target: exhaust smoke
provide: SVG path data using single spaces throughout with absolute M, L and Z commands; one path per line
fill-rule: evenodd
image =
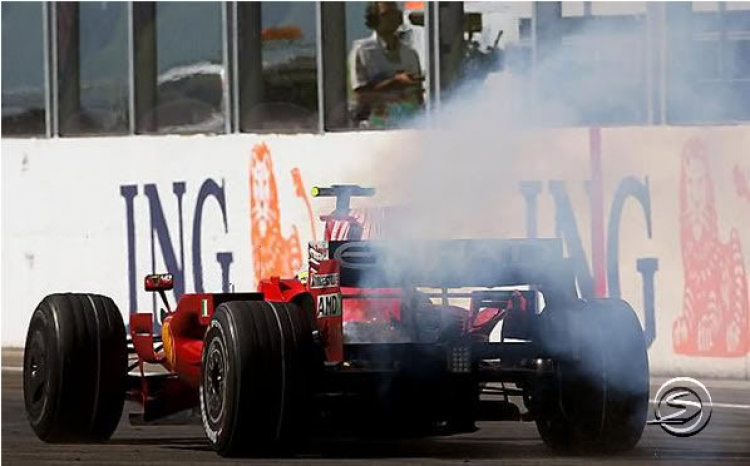
M 659 83 L 651 82 L 649 61 L 661 54 L 658 41 L 648 43 L 646 27 L 635 27 L 646 20 L 641 16 L 629 22 L 593 21 L 566 36 L 558 46 L 539 55 L 532 73 L 520 74 L 510 70 L 488 75 L 484 80 L 470 79 L 468 84 L 455 90 L 439 110 L 414 122 L 417 130 L 407 132 L 406 142 L 388 148 L 390 154 L 373 154 L 372 160 L 380 160 L 355 179 L 369 180 L 379 190 L 375 204 L 398 205 L 400 214 L 389 217 L 392 224 L 382 230 L 396 232 L 398 238 L 416 241 L 518 237 L 526 221 L 519 184 L 529 179 L 559 179 L 571 185 L 581 185 L 591 177 L 587 159 L 588 141 L 580 136 L 569 144 L 580 148 L 575 163 L 558 153 L 542 139 L 560 130 L 591 125 L 646 125 L 652 119 L 653 93 Z M 694 77 L 706 64 L 688 60 L 677 64 L 675 56 L 667 55 L 662 65 L 666 67 L 666 116 L 675 122 L 696 115 L 718 115 L 721 109 L 733 105 L 732 96 L 720 96 L 703 91 Z M 690 40 L 694 37 L 689 18 L 670 16 L 664 36 Z M 453 257 L 450 265 L 427 258 L 409 267 L 421 267 L 427 276 L 436 268 L 449 267 L 465 270 L 472 268 L 473 263 L 461 263 L 468 258 Z M 541 237 L 565 230 L 562 218 L 540 220 L 555 227 L 543 229 Z M 581 209 L 580 221 L 587 224 L 587 206 Z M 606 177 L 608 160 L 604 146 L 603 169 Z M 409 256 L 409 251 L 394 251 L 395 256 Z M 640 141 L 632 141 L 632 151 L 638 151 Z M 668 44 L 668 51 L 686 44 Z M 628 374 L 610 374 L 626 381 Z M 627 239 L 628 231 L 621 231 L 621 237 Z M 577 152 L 566 146 L 565 153 Z M 636 357 L 622 353 L 621 358 Z

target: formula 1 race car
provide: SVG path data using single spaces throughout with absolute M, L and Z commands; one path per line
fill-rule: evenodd
M 646 422 L 649 388 L 649 365 L 644 336 L 637 316 L 626 302 L 615 299 L 579 300 L 574 275 L 557 239 L 420 241 L 377 239 L 368 221 L 349 206 L 352 196 L 372 196 L 375 190 L 352 185 L 313 188 L 314 197 L 336 197 L 336 209 L 325 217 L 325 240 L 309 245 L 309 271 L 297 277 L 262 279 L 256 293 L 187 293 L 172 310 L 165 295 L 174 285 L 171 274 L 152 274 L 145 278 L 145 290 L 159 294 L 166 308 L 159 336 L 154 334 L 153 313 L 130 314 L 128 334 L 119 309 L 109 297 L 91 294 L 55 294 L 45 297 L 32 315 L 24 355 L 24 395 L 29 422 L 40 439 L 50 442 L 91 442 L 108 440 L 118 425 L 126 398 L 140 403 L 142 412 L 130 413 L 131 421 L 148 423 L 188 409 L 199 410 L 203 428 L 213 449 L 223 456 L 284 454 L 300 449 L 311 432 L 340 429 L 436 435 L 475 431 L 475 421 L 503 420 L 534 421 L 545 444 L 558 451 L 611 453 L 632 449 L 640 439 Z

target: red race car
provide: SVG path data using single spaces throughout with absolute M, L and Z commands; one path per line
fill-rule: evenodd
M 165 308 L 160 332 L 155 333 L 152 313 L 131 313 L 128 332 L 116 304 L 106 296 L 74 293 L 45 296 L 31 317 L 24 357 L 24 394 L 28 419 L 39 438 L 49 442 L 107 441 L 118 425 L 126 398 L 140 403 L 143 412 L 130 414 L 144 424 L 190 408 L 199 410 L 206 436 L 214 449 L 223 456 L 283 454 L 299 449 L 308 435 L 326 428 L 380 430 L 431 435 L 473 431 L 477 420 L 535 421 L 543 441 L 557 450 L 613 452 L 631 449 L 641 437 L 648 407 L 649 371 L 645 340 L 637 316 L 626 302 L 613 299 L 581 300 L 577 294 L 574 275 L 558 239 L 416 241 L 387 239 L 368 214 L 350 209 L 351 197 L 373 195 L 375 190 L 352 185 L 313 188 L 313 195 L 336 197 L 336 209 L 326 217 L 325 241 L 309 245 L 309 270 L 305 277 L 262 279 L 256 293 L 185 293 L 172 310 L 165 295 L 174 286 L 171 274 L 148 275 L 144 289 L 159 294 Z M 523 397 L 523 412 L 509 397 Z M 489 339 L 496 326 L 499 342 Z

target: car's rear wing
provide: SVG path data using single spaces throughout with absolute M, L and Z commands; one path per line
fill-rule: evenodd
M 554 286 L 564 280 L 564 287 L 574 286 L 572 275 L 565 272 L 568 267 L 563 258 L 561 239 L 511 239 L 507 240 L 454 240 L 432 241 L 332 241 L 329 245 L 328 257 L 339 261 L 341 273 L 341 285 L 364 288 L 409 287 L 460 288 L 465 287 L 488 287 L 532 284 Z
M 350 202 L 352 197 L 371 197 L 375 195 L 375 189 L 362 187 L 358 185 L 333 185 L 330 187 L 313 187 L 311 193 L 314 198 L 323 197 L 336 197 L 336 208 L 332 214 L 320 217 L 326 221 L 329 217 L 334 218 L 343 218 L 349 215 L 350 207 Z

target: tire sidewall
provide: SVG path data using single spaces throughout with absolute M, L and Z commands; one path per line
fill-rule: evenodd
M 124 324 L 119 310 L 112 300 L 105 296 L 81 293 L 48 294 L 39 304 L 30 319 L 25 348 L 23 381 L 26 416 L 32 428 L 40 439 L 49 442 L 100 442 L 110 438 L 121 419 L 125 397 L 128 357 Z M 43 364 L 44 381 L 39 382 L 43 388 L 43 400 L 37 397 L 32 369 L 35 365 L 41 371 L 39 363 Z
M 231 440 L 232 425 L 237 408 L 236 403 L 236 389 L 237 375 L 235 367 L 236 354 L 227 336 L 229 331 L 225 316 L 217 313 L 211 321 L 204 340 L 201 368 L 201 382 L 199 388 L 199 395 L 202 423 L 206 436 L 216 451 L 221 452 L 226 449 Z M 220 412 L 217 418 L 213 419 L 208 404 L 207 387 L 209 375 L 207 371 L 211 353 L 216 350 L 223 351 L 224 383 L 222 391 L 222 404 Z
M 24 371 L 23 375 L 24 399 L 27 417 L 34 431 L 41 439 L 46 440 L 52 431 L 59 407 L 61 376 L 62 378 L 59 345 L 59 340 L 55 333 L 55 317 L 53 312 L 44 310 L 40 307 L 33 313 L 26 339 L 26 348 L 30 348 L 36 339 L 41 339 L 45 347 L 45 369 L 44 403 L 37 413 L 32 407 L 30 383 L 31 371 L 31 351 L 24 351 Z
M 212 447 L 219 455 L 232 457 L 248 455 L 266 457 L 291 452 L 299 445 L 306 430 L 300 427 L 308 419 L 309 397 L 314 369 L 312 332 L 300 308 L 291 303 L 252 301 L 231 301 L 222 304 L 216 309 L 203 340 L 199 394 L 202 425 Z M 223 396 L 220 410 L 217 403 L 212 403 L 211 387 L 218 388 L 215 362 L 210 361 L 216 350 L 223 352 L 224 381 L 220 389 Z

